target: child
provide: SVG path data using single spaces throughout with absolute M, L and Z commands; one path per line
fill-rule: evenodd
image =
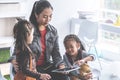
M 66 51 L 65 55 L 63 57 L 67 67 L 70 67 L 76 65 L 81 66 L 80 70 L 81 69 L 83 65 L 84 68 L 82 69 L 86 68 L 85 71 L 87 68 L 89 73 L 86 75 L 83 76 L 85 77 L 81 77 L 81 76 L 79 77 L 83 80 L 87 80 L 92 77 L 91 72 L 90 74 L 90 69 L 86 63 L 88 62 L 86 61 L 90 61 L 94 60 L 94 55 L 88 54 L 85 52 L 85 49 L 80 40 L 76 35 L 72 34 L 68 35 L 64 38 L 64 44 Z M 76 79 L 73 75 L 73 77 L 71 77 L 71 80 L 77 80 L 77 77 Z M 72 72 L 71 75 L 72 76 Z
M 16 55 L 16 60 L 18 64 L 18 71 L 17 71 L 15 76 L 14 79 L 15 80 L 23 80 L 22 78 L 23 76 L 18 79 L 18 77 L 16 77 L 21 75 L 19 74 L 20 72 L 27 76 L 27 77 L 24 78 L 29 78 L 28 77 L 28 75 L 30 79 L 31 78 L 30 80 L 34 80 L 38 79 L 38 80 L 42 79 L 43 80 L 47 80 L 51 78 L 50 75 L 46 74 L 42 74 L 37 72 L 36 70 L 36 66 L 35 57 L 30 48 L 29 47 L 30 43 L 31 44 L 33 40 L 33 35 L 34 29 L 30 23 L 28 21 L 24 20 L 19 20 L 21 21 L 17 21 L 19 22 L 15 24 L 13 31 L 14 36 L 15 40 L 15 51 L 14 51 Z M 26 80 L 28 79 L 24 79 Z

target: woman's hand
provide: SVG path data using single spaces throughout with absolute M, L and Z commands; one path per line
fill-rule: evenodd
M 51 78 L 52 77 L 48 74 L 40 74 L 40 79 L 43 80 L 50 80 Z
M 65 67 L 65 65 L 64 64 L 60 64 L 59 67 L 59 69 L 64 69 Z
M 18 64 L 14 58 L 11 62 L 13 66 L 15 71 L 17 72 L 18 70 Z
M 65 68 L 65 64 L 60 64 L 59 67 L 59 69 L 64 69 Z M 61 72 L 61 74 L 69 74 L 69 72 Z

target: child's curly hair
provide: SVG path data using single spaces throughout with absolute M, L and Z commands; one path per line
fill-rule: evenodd
M 77 35 L 73 34 L 71 34 L 67 35 L 64 39 L 64 45 L 66 45 L 66 42 L 72 40 L 73 41 L 77 41 L 75 42 L 80 43 L 81 49 L 81 50 L 85 50 L 85 49 L 81 41 Z

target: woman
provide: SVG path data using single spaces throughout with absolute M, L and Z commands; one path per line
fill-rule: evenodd
M 50 3 L 46 0 L 39 0 L 41 1 L 36 1 L 34 4 L 32 12 L 30 18 L 30 22 L 33 24 L 34 28 L 34 37 L 33 42 L 30 46 L 34 54 L 35 54 L 37 67 L 37 71 L 41 73 L 45 73 L 50 74 L 51 78 L 51 80 L 67 80 L 67 76 L 63 75 L 65 74 L 52 73 L 52 70 L 55 69 L 59 68 L 60 69 L 65 68 L 65 66 L 59 51 L 58 36 L 56 28 L 49 24 L 49 23 L 51 20 L 52 16 L 53 8 Z M 18 68 L 14 65 L 15 67 L 16 70 Z M 14 64 L 15 62 L 16 61 L 12 61 L 13 63 Z
M 33 9 L 30 17 L 30 21 L 33 25 L 35 29 L 34 36 L 33 45 L 32 43 L 31 48 L 36 55 L 37 63 L 37 70 L 40 72 L 47 73 L 51 75 L 52 79 L 57 80 L 65 80 L 67 77 L 63 74 L 52 73 L 51 71 L 54 69 L 61 68 L 65 68 L 65 66 L 62 59 L 59 51 L 58 36 L 56 28 L 50 24 L 48 23 L 51 21 L 52 17 L 53 8 L 49 2 L 45 0 L 39 0 L 41 1 L 36 1 L 33 7 Z

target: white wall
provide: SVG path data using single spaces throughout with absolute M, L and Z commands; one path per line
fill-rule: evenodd
M 98 10 L 99 8 L 99 4 L 98 6 L 99 1 L 97 0 L 49 0 L 51 4 L 52 4 L 54 9 L 53 18 L 51 22 L 57 29 L 59 34 L 60 45 L 61 53 L 64 53 L 63 40 L 65 36 L 66 35 L 70 33 L 70 21 L 71 17 L 78 17 L 77 15 L 77 11 L 80 10 L 86 11 L 87 10 L 89 11 L 94 10 Z
M 61 53 L 64 53 L 63 40 L 65 36 L 66 35 L 70 33 L 70 21 L 71 17 L 79 17 L 76 15 L 78 10 L 95 10 L 99 8 L 95 6 L 99 6 L 96 4 L 97 2 L 100 3 L 96 0 L 49 0 L 52 5 L 54 9 L 53 16 L 53 20 L 52 18 L 51 24 L 52 24 L 57 28 L 59 36 L 60 46 Z M 25 13 L 26 13 L 26 19 L 30 19 L 29 18 L 31 11 L 31 10 L 33 6 L 34 1 L 37 1 L 35 0 L 22 0 L 21 5 L 20 11 L 21 11 Z M 11 23 L 12 24 L 8 23 L 9 24 L 5 23 L 5 24 L 9 25 L 7 24 L 12 25 L 10 24 L 14 25 Z M 0 22 L 3 23 L 5 22 Z M 4 33 L 3 31 L 2 33 Z M 9 8 L 8 9 L 9 11 Z M 2 27 L 2 24 L 1 25 Z

